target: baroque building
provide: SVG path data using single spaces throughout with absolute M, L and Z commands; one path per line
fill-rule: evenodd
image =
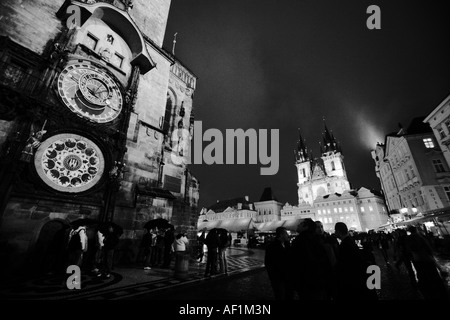
M 424 122 L 428 123 L 432 129 L 441 149 L 446 160 L 448 166 L 450 167 L 450 94 L 424 119 Z M 450 188 L 448 191 L 450 192 Z
M 372 157 L 375 163 L 375 171 L 381 183 L 390 213 L 409 217 L 432 210 L 450 206 L 450 170 L 443 153 L 438 144 L 431 128 L 428 123 L 424 123 L 424 116 L 412 120 L 410 125 L 406 129 L 400 128 L 400 130 L 386 135 L 384 144 L 378 143 L 372 153 Z
M 113 221 L 124 228 L 122 238 L 135 243 L 140 240 L 145 222 L 155 218 L 165 218 L 178 229 L 187 231 L 190 238 L 195 239 L 196 209 L 199 196 L 199 183 L 187 167 L 189 155 L 183 151 L 191 141 L 179 132 L 193 132 L 193 99 L 197 77 L 176 57 L 162 47 L 171 0 L 114 0 L 109 1 L 33 0 L 21 2 L 7 0 L 0 3 L 0 123 L 0 239 L 2 267 L 17 271 L 24 265 L 44 273 L 47 251 L 58 232 L 67 228 L 72 221 L 85 217 L 98 222 Z

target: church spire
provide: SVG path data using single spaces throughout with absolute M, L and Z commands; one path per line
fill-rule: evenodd
M 324 124 L 323 143 L 324 143 L 322 154 L 324 153 L 331 152 L 338 152 L 339 148 L 335 138 L 332 132 L 332 130 L 329 130 L 326 124 L 325 117 L 323 119 Z
M 299 138 L 297 142 L 296 159 L 296 161 L 302 162 L 309 161 L 308 150 L 306 146 L 305 141 L 302 137 L 299 129 L 298 128 Z

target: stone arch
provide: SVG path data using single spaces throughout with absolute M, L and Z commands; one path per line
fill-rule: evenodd
M 144 38 L 136 23 L 132 19 L 128 12 L 119 9 L 113 5 L 102 2 L 95 3 L 93 4 L 81 3 L 77 1 L 70 1 L 60 9 L 59 14 L 64 15 L 66 8 L 70 5 L 74 5 L 80 7 L 81 11 L 81 27 L 89 18 L 93 17 L 101 20 L 106 23 L 109 27 L 122 37 L 128 45 L 132 53 L 131 65 L 139 65 L 141 74 L 146 73 L 156 66 L 148 52 Z
M 30 246 L 29 263 L 34 273 L 39 274 L 43 274 L 51 272 L 55 273 L 64 272 L 65 262 L 65 246 L 67 237 L 70 227 L 68 220 L 59 218 L 53 218 L 47 217 L 40 222 L 36 227 L 34 233 L 33 231 L 34 237 Z

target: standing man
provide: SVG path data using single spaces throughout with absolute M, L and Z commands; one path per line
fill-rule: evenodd
M 102 276 L 106 278 L 110 278 L 114 260 L 114 252 L 119 242 L 119 237 L 114 231 L 113 226 L 109 226 L 105 235 L 103 243 L 104 243 L 103 248 L 104 253 L 103 254 L 103 268 L 102 272 L 98 276 Z
M 370 290 L 367 286 L 367 282 L 368 274 L 366 273 L 368 264 L 364 259 L 360 250 L 354 240 L 349 234 L 347 225 L 342 222 L 337 222 L 335 225 L 335 233 L 341 241 L 339 247 L 336 267 L 337 289 L 336 300 L 378 300 L 376 292 L 374 289 Z
M 208 276 L 217 274 L 217 259 L 219 243 L 219 239 L 217 229 L 213 228 L 215 229 L 210 230 L 207 236 L 206 235 L 205 244 L 206 244 L 208 249 L 207 260 L 205 271 L 205 277 L 210 277 Z
M 88 246 L 88 240 L 86 231 L 86 227 L 83 225 L 79 225 L 81 226 L 75 227 L 71 230 L 69 234 L 68 245 L 68 265 L 77 265 L 81 268 L 83 261 L 83 253 L 87 252 Z
M 231 245 L 231 235 L 228 231 L 224 230 L 223 229 L 221 233 L 220 231 L 219 237 L 220 241 L 219 242 L 218 253 L 219 269 L 219 273 L 223 273 L 228 276 L 227 260 L 226 253 L 227 248 Z
M 289 300 L 293 299 L 293 290 L 291 284 L 292 281 L 290 269 L 290 243 L 288 234 L 286 228 L 282 227 L 278 227 L 276 230 L 276 238 L 267 246 L 265 254 L 265 265 L 271 284 L 274 294 L 276 300 Z

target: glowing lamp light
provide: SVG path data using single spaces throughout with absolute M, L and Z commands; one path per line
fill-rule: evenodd
M 407 213 L 408 212 L 408 208 L 401 208 L 400 211 L 400 213 Z

